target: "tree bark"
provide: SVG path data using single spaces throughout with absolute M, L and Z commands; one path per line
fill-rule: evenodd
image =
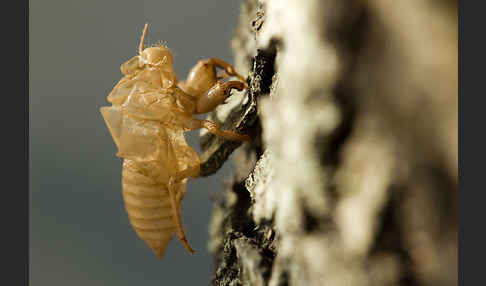
M 458 97 L 458 66 L 457 1 L 418 0 L 400 1 L 376 0 L 356 1 L 245 0 L 242 4 L 239 22 L 232 41 L 237 71 L 248 76 L 249 91 L 235 94 L 210 117 L 227 128 L 251 134 L 254 140 L 241 144 L 222 140 L 205 133 L 201 135 L 203 174 L 208 175 L 216 171 L 234 150 L 235 174 L 223 196 L 215 205 L 210 232 L 210 249 L 217 263 L 212 285 L 457 285 Z

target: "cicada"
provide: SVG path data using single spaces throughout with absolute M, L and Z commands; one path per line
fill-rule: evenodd
M 214 134 L 233 140 L 249 140 L 248 136 L 220 129 L 212 121 L 196 119 L 193 115 L 207 113 L 223 102 L 230 94 L 232 88 L 240 91 L 246 89 L 245 78 L 236 72 L 232 65 L 222 60 L 214 58 L 199 61 L 191 70 L 186 80 L 179 83 L 173 67 L 173 56 L 165 44 L 144 48 L 144 39 L 149 24 L 145 24 L 138 50 L 138 54 L 121 65 L 122 78 L 108 95 L 107 99 L 112 105 L 99 108 L 118 150 L 117 156 L 123 158 L 122 177 L 122 192 L 125 206 L 130 222 L 138 236 L 147 243 L 158 257 L 162 258 L 167 246 L 175 233 L 187 251 L 194 252 L 188 243 L 181 221 L 181 203 L 186 191 L 187 178 L 199 176 L 200 160 L 198 155 L 187 143 L 184 136 L 185 132 L 203 128 Z M 217 67 L 223 70 L 223 76 L 217 74 Z

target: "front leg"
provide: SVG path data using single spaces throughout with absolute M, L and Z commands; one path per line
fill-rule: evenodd
M 246 80 L 243 76 L 236 72 L 236 71 L 232 65 L 222 60 L 215 58 L 211 58 L 207 60 L 209 63 L 214 65 L 224 70 L 225 74 L 229 77 L 234 76 L 241 80 L 241 81 L 246 82 Z
M 218 82 L 209 90 L 205 94 L 198 97 L 196 103 L 196 109 L 195 113 L 200 114 L 210 112 L 223 102 L 230 94 L 231 89 L 236 89 L 239 91 L 243 90 L 245 87 L 244 83 L 239 81 L 229 81 L 224 83 Z
M 236 72 L 233 66 L 225 61 L 215 58 L 208 58 L 210 59 L 201 60 L 192 68 L 188 75 L 186 80 L 179 83 L 179 87 L 187 93 L 197 98 L 203 95 L 217 83 L 221 79 L 216 72 L 216 68 L 220 68 L 224 70 L 224 74 L 223 79 L 233 76 L 236 77 L 245 83 L 246 79 L 243 76 Z M 244 85 L 246 86 L 246 82 Z

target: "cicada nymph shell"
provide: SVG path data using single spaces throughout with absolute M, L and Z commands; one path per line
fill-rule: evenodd
M 139 48 L 139 54 L 121 65 L 120 70 L 124 76 L 115 86 L 107 98 L 111 105 L 99 108 L 118 149 L 117 156 L 123 158 L 122 183 L 124 202 L 130 221 L 138 236 L 150 246 L 160 259 L 172 237 L 176 233 L 186 249 L 193 253 L 185 237 L 180 216 L 181 202 L 185 192 L 187 177 L 198 176 L 200 161 L 198 155 L 187 143 L 184 137 L 184 132 L 206 127 L 212 133 L 233 140 L 247 140 L 247 136 L 228 131 L 220 130 L 212 122 L 193 118 L 194 114 L 207 112 L 224 101 L 233 87 L 241 91 L 245 85 L 242 81 L 217 82 L 214 70 L 216 66 L 225 69 L 229 76 L 243 77 L 235 72 L 231 65 L 221 60 L 213 59 L 198 64 L 185 83 L 178 86 L 178 80 L 173 68 L 172 54 L 165 45 L 143 49 L 143 41 L 147 27 L 146 23 Z
M 108 96 L 108 101 L 113 105 L 99 109 L 118 148 L 117 156 L 124 158 L 122 176 L 123 197 L 128 215 L 131 223 L 139 237 L 151 247 L 158 257 L 162 257 L 167 246 L 177 229 L 176 212 L 180 212 L 181 203 L 185 190 L 187 179 L 173 183 L 169 182 L 177 173 L 186 169 L 198 168 L 200 163 L 198 155 L 187 143 L 184 137 L 184 119 L 192 115 L 185 113 L 178 97 L 175 73 L 167 75 L 171 69 L 141 68 L 140 60 L 132 58 L 121 66 L 121 70 L 125 75 L 119 82 Z M 176 211 L 171 205 L 169 193 L 169 187 L 176 197 Z M 173 81 L 172 85 L 164 87 L 164 78 Z M 158 78 L 163 80 L 156 81 L 151 78 Z

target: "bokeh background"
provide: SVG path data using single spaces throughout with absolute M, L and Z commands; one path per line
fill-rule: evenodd
M 121 193 L 121 159 L 115 157 L 116 149 L 98 109 L 107 104 L 106 96 L 121 77 L 119 66 L 126 60 L 135 55 L 144 23 L 150 24 L 146 40 L 147 44 L 165 40 L 174 53 L 176 70 L 181 80 L 199 59 L 216 56 L 232 63 L 232 56 L 229 42 L 239 14 L 239 1 L 206 0 L 202 1 L 119 1 L 109 0 L 101 1 L 31 0 L 29 13 L 30 127 L 30 285 L 118 285 L 208 285 L 213 267 L 213 261 L 207 250 L 207 231 L 211 213 L 211 198 L 218 194 L 225 178 L 229 175 L 231 166 L 227 163 L 216 175 L 189 182 L 187 195 L 183 203 L 183 222 L 190 243 L 197 252 L 193 255 L 187 254 L 177 239 L 173 239 L 162 261 L 158 260 L 148 247 L 136 235 L 129 224 L 123 205 Z M 188 134 L 188 142 L 199 151 L 197 133 Z

